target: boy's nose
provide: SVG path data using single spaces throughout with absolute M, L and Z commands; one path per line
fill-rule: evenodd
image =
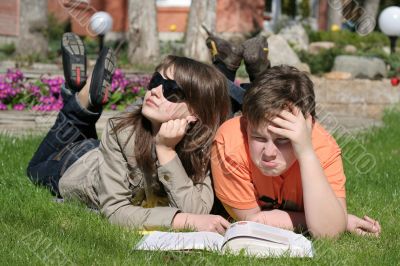
M 265 143 L 264 152 L 264 156 L 268 157 L 269 159 L 274 158 L 276 157 L 277 153 L 277 147 L 275 145 L 272 141 L 269 141 Z

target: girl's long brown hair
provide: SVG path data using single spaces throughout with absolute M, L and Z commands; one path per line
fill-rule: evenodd
M 196 183 L 202 182 L 209 168 L 210 158 L 211 144 L 218 128 L 228 117 L 230 113 L 230 101 L 227 86 L 226 79 L 215 67 L 184 57 L 173 56 L 171 55 L 166 57 L 156 70 L 166 73 L 168 68 L 173 67 L 174 73 L 174 79 L 183 90 L 186 96 L 185 101 L 188 105 L 190 110 L 195 114 L 197 120 L 188 130 L 183 138 L 176 147 L 176 151 L 189 177 Z M 141 107 L 132 112 L 116 118 L 116 125 L 113 130 L 115 134 L 128 127 L 133 125 L 133 129 L 130 133 L 130 137 L 134 137 L 135 151 L 134 149 L 135 158 L 139 168 L 144 172 L 153 173 L 156 171 L 155 166 L 155 160 L 152 156 L 152 151 L 154 144 L 151 125 L 150 121 L 141 114 Z

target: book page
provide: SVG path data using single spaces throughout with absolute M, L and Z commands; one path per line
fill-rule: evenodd
M 289 245 L 290 241 L 290 231 L 274 227 L 253 222 L 242 221 L 238 222 L 232 224 L 226 232 L 224 241 L 227 241 L 232 238 L 240 236 L 244 236 L 258 238 L 268 240 L 282 244 Z
M 252 242 L 251 238 L 261 240 L 267 242 L 279 244 L 286 246 L 289 250 L 300 249 L 308 256 L 312 256 L 313 253 L 311 241 L 306 238 L 301 234 L 297 234 L 291 231 L 258 223 L 246 221 L 241 221 L 233 224 L 230 227 L 227 231 L 224 238 L 224 244 L 229 242 L 229 241 L 241 238 L 246 238 L 250 239 L 246 242 Z
M 143 237 L 141 241 L 136 245 L 135 249 L 140 250 L 183 250 L 204 249 L 212 251 L 219 251 L 222 245 L 223 241 L 223 236 L 216 233 L 210 232 L 185 232 L 181 233 L 156 231 Z

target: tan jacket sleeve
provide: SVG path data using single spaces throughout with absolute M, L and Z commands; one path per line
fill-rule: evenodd
M 142 228 L 149 230 L 163 226 L 170 227 L 175 214 L 179 211 L 178 208 L 170 207 L 165 207 L 145 208 L 132 205 L 131 201 L 132 192 L 129 188 L 128 173 L 127 163 L 122 154 L 122 149 L 115 135 L 111 131 L 111 122 L 109 121 L 106 128 L 103 133 L 99 148 L 105 160 L 100 163 L 99 172 L 99 183 L 98 190 L 99 206 L 102 214 L 106 216 L 111 223 L 129 227 Z
M 158 177 L 161 183 L 163 184 L 166 191 L 171 205 L 181 210 L 186 213 L 207 214 L 211 211 L 214 199 L 213 190 L 209 171 L 202 183 L 194 184 L 192 180 L 188 176 L 178 156 L 175 156 L 174 159 L 158 168 Z

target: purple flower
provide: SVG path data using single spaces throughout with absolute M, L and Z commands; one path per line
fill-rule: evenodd
M 111 110 L 116 110 L 117 109 L 117 105 L 115 104 L 111 104 L 110 107 Z
M 0 110 L 7 110 L 8 109 L 7 105 L 6 105 L 1 102 L 0 103 Z
M 21 111 L 25 109 L 25 104 L 21 103 L 20 104 L 16 104 L 13 106 L 13 110 Z

